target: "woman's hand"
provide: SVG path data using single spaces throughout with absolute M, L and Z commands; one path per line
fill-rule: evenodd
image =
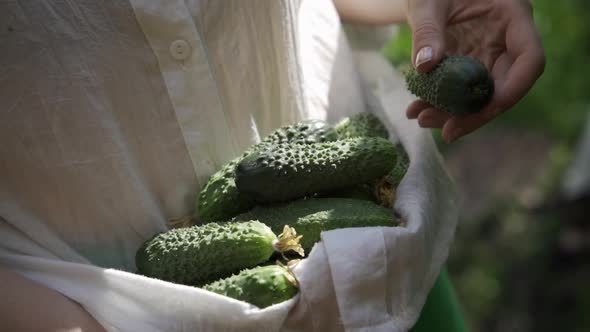
M 413 63 L 419 72 L 428 72 L 447 54 L 469 55 L 478 58 L 490 71 L 495 83 L 495 91 L 491 101 L 481 112 L 464 116 L 456 116 L 437 109 L 422 101 L 414 101 L 407 109 L 407 118 L 418 119 L 420 126 L 428 128 L 443 128 L 443 138 L 449 143 L 477 129 L 501 113 L 507 110 L 523 98 L 544 70 L 545 60 L 540 38 L 533 21 L 531 4 L 529 0 L 409 0 L 406 15 L 412 31 L 413 53 Z

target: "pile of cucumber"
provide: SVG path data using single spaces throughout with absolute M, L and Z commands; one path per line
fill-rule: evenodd
M 156 235 L 144 243 L 137 251 L 136 262 L 139 274 L 176 283 L 195 286 L 263 308 L 289 299 L 297 293 L 297 281 L 287 265 L 273 263 L 281 260 L 286 263 L 290 258 L 304 256 L 320 238 L 320 232 L 338 228 L 400 225 L 392 210 L 395 188 L 408 168 L 409 160 L 403 149 L 390 141 L 386 127 L 372 113 L 360 113 L 343 119 L 333 127 L 321 121 L 307 121 L 279 128 L 213 174 L 198 196 L 195 220 L 201 221 L 198 226 L 176 228 Z

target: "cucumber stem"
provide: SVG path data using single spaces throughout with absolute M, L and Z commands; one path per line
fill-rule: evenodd
M 396 188 L 391 181 L 387 176 L 377 181 L 374 188 L 374 196 L 376 197 L 378 204 L 384 207 L 388 208 L 392 208 L 394 204 L 396 195 Z
M 287 273 L 285 275 L 288 281 L 292 283 L 295 287 L 299 288 L 299 284 L 291 268 L 294 265 L 300 261 L 299 259 L 293 259 L 295 260 L 287 261 L 286 265 L 277 260 L 276 264 L 285 269 Z

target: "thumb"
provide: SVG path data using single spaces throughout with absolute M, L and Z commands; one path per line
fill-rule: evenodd
M 410 0 L 408 7 L 408 22 L 412 31 L 412 57 L 414 67 L 420 72 L 428 72 L 437 64 L 438 64 L 444 55 L 445 42 L 444 33 L 447 12 L 446 1 L 418 0 Z

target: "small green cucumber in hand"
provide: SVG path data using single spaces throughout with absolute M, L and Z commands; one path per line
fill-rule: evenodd
M 414 67 L 407 72 L 406 79 L 408 90 L 418 97 L 439 109 L 455 114 L 466 114 L 478 112 L 489 102 L 494 93 L 494 82 L 485 66 L 475 58 L 467 56 L 455 56 L 446 56 L 434 69 L 427 73 L 419 73 Z

